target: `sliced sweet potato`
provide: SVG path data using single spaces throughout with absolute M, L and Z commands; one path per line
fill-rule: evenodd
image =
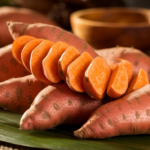
M 20 36 L 23 35 L 29 35 L 33 36 L 37 38 L 44 38 L 54 42 L 61 41 L 66 43 L 71 46 L 73 46 L 77 49 L 78 49 L 80 53 L 85 51 L 90 53 L 90 54 L 94 59 L 97 55 L 93 48 L 87 43 L 83 40 L 79 38 L 70 32 L 64 30 L 58 27 L 51 25 L 39 23 L 35 24 L 26 24 L 22 22 L 7 22 L 8 27 L 11 35 L 12 35 L 13 39 L 15 39 Z
M 88 52 L 84 52 L 79 55 L 81 56 L 79 56 L 68 66 L 67 71 L 66 81 L 70 88 L 75 91 L 80 92 L 85 92 L 85 90 L 83 84 L 83 80 L 85 72 L 88 66 L 89 66 L 93 59 L 89 53 Z
M 27 35 L 22 35 L 24 36 L 21 36 L 14 40 L 12 47 L 12 52 L 14 57 L 18 62 L 22 64 L 21 57 L 21 53 L 24 46 L 30 41 L 37 38 L 35 38 L 35 37 Z
M 146 71 L 141 68 L 137 74 L 136 75 L 131 82 L 131 84 L 130 84 L 128 89 L 126 93 L 127 94 L 131 92 L 135 91 L 143 87 L 148 84 L 149 84 L 149 79 L 147 73 L 145 72 Z
M 58 72 L 60 77 L 64 80 L 66 80 L 67 68 L 72 61 L 80 55 L 79 51 L 75 48 L 75 47 L 71 46 L 70 47 L 69 46 L 61 56 L 58 62 Z
M 128 87 L 128 75 L 125 67 L 123 63 L 121 62 L 120 62 L 117 67 L 113 70 L 111 75 L 110 78 L 107 89 L 107 94 L 112 98 L 118 98 L 123 95 L 126 91 Z
M 128 83 L 130 83 L 133 77 L 133 67 L 130 61 L 129 61 L 125 59 L 120 58 L 116 58 L 116 59 L 112 61 L 110 60 L 107 61 L 112 71 L 113 70 L 114 70 L 117 65 L 121 62 L 123 63 L 127 71 L 128 77 Z
M 54 43 L 46 57 L 44 58 L 42 62 L 44 73 L 44 74 L 49 81 L 53 83 L 57 83 L 61 81 L 62 80 L 59 75 L 58 72 L 58 63 L 59 59 L 63 53 L 69 46 L 69 45 L 61 41 L 57 41 L 59 42 Z
M 32 51 L 30 61 L 30 68 L 32 73 L 36 78 L 42 82 L 46 83 L 50 83 L 50 82 L 45 76 L 43 71 L 42 62 L 44 58 L 45 58 L 53 44 L 54 44 L 53 42 L 48 40 L 45 40 L 40 44 Z
M 83 82 L 84 88 L 88 95 L 95 99 L 101 99 L 105 96 L 108 82 L 111 74 L 111 72 L 110 68 L 105 60 L 105 59 L 102 58 L 98 56 L 98 57 L 95 58 L 91 63 L 87 69 L 84 75 L 84 79 Z
M 31 53 L 35 47 L 36 47 L 44 40 L 42 39 L 36 39 L 29 41 L 24 47 L 21 53 L 21 57 L 22 63 L 26 69 L 30 72 L 31 72 L 30 67 L 30 59 Z

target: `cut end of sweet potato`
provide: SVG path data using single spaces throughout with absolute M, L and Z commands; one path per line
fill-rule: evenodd
M 118 98 L 123 95 L 126 91 L 128 87 L 128 76 L 127 71 L 123 63 L 121 62 L 120 62 L 117 67 L 113 70 L 108 84 L 107 93 L 111 98 Z
M 128 89 L 126 93 L 127 94 L 131 92 L 135 91 L 143 87 L 148 84 L 149 84 L 149 79 L 147 73 L 145 72 L 146 71 L 141 68 L 137 74 L 135 76 L 131 82 Z
M 18 62 L 22 64 L 21 56 L 21 52 L 22 52 L 24 46 L 30 41 L 37 38 L 35 38 L 35 37 L 27 35 L 25 35 L 18 37 L 13 43 L 12 48 L 12 52 L 14 57 Z
M 46 83 L 51 83 L 45 76 L 43 70 L 42 62 L 44 58 L 45 58 L 53 44 L 54 44 L 54 42 L 47 40 L 45 40 L 40 44 L 32 51 L 30 59 L 30 68 L 33 75 L 40 81 Z
M 83 82 L 85 90 L 87 93 L 87 94 L 93 98 L 97 99 L 101 99 L 105 96 L 106 92 L 107 85 L 111 74 L 111 72 L 110 68 L 105 60 L 105 59 L 102 58 L 98 56 L 98 57 L 95 58 L 92 62 L 87 69 L 85 73 L 84 80 Z
M 58 68 L 59 76 L 64 80 L 66 80 L 67 69 L 70 63 L 74 61 L 80 54 L 79 52 L 75 47 L 71 46 L 70 47 L 69 46 L 61 56 L 58 63 Z
M 53 83 L 57 83 L 61 81 L 62 80 L 60 76 L 59 77 L 58 68 L 58 62 L 60 58 L 63 53 L 69 46 L 69 45 L 61 41 L 57 41 L 59 42 L 54 43 L 51 49 L 47 55 L 44 59 L 42 63 L 43 67 L 44 73 L 48 80 Z
M 84 85 L 83 87 L 83 82 L 84 74 L 88 66 L 89 66 L 93 59 L 89 53 L 88 52 L 84 52 L 79 55 L 81 56 L 79 56 L 68 66 L 67 71 L 67 75 L 66 80 L 69 86 L 72 89 L 78 92 L 85 92 Z

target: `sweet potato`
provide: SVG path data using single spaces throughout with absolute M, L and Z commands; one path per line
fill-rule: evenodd
M 113 70 L 111 75 L 110 78 L 109 83 L 108 81 L 107 94 L 112 98 L 118 98 L 123 95 L 126 91 L 128 87 L 128 76 L 127 71 L 123 63 L 121 62 L 120 62 L 117 67 Z
M 43 60 L 46 56 L 54 43 L 54 42 L 47 40 L 45 40 L 40 44 L 32 51 L 30 59 L 30 68 L 33 75 L 40 81 L 46 83 L 52 83 L 45 77 L 44 73 L 42 63 Z
M 13 39 L 10 34 L 6 24 L 7 21 L 12 21 L 28 23 L 36 23 L 34 22 L 38 23 L 39 22 L 48 24 L 57 25 L 56 23 L 49 18 L 48 18 L 45 16 L 35 11 L 29 9 L 23 8 L 12 7 L 8 6 L 10 7 L 3 6 L 5 7 L 0 7 L 0 26 L 1 24 L 0 33 L 0 47 L 4 46 L 8 44 L 11 44 L 13 41 Z
M 93 59 L 89 53 L 88 52 L 84 52 L 82 53 L 68 66 L 67 70 L 66 81 L 69 87 L 73 90 L 79 92 L 85 92 L 85 90 L 83 84 L 83 80 L 85 72 L 88 67 L 92 61 Z
M 139 68 L 143 68 L 147 73 L 150 80 L 150 60 L 149 56 L 144 53 L 141 51 L 137 49 L 125 47 L 116 47 L 112 48 L 99 50 L 96 50 L 96 53 L 100 56 L 104 58 L 108 61 L 109 60 L 115 60 L 117 58 L 121 58 L 127 60 L 132 63 L 133 69 L 133 76 L 135 76 L 138 72 L 141 69 Z
M 106 62 L 109 63 L 109 67 L 112 69 L 110 70 L 114 70 L 117 65 L 121 62 L 123 63 L 127 71 L 128 77 L 128 83 L 130 83 L 133 77 L 133 68 L 131 62 L 130 62 L 127 60 L 120 58 L 115 59 L 117 60 L 110 60 Z
M 0 83 L 0 107 L 1 107 L 7 110 L 19 113 L 24 113 L 30 106 L 36 96 L 41 90 L 47 86 L 47 85 L 39 81 L 32 75 L 28 75 L 28 76 L 16 78 L 13 78 L 6 81 Z
M 21 55 L 21 53 L 25 45 L 30 41 L 37 38 L 34 38 L 36 37 L 25 35 L 19 37 L 15 40 L 14 41 L 12 47 L 12 52 L 14 57 L 18 62 L 22 64 Z
M 124 65 L 127 71 L 128 79 L 128 85 L 130 83 L 133 77 L 133 68 L 131 62 L 130 62 L 127 60 L 121 58 L 117 58 L 117 60 L 120 60 Z
M 135 91 L 143 87 L 148 84 L 149 84 L 149 79 L 147 73 L 141 68 L 134 78 L 133 79 L 130 84 L 126 93 L 127 94 L 131 92 Z
M 58 62 L 58 72 L 60 77 L 65 81 L 66 79 L 67 69 L 70 63 L 76 59 L 80 54 L 79 52 L 75 47 L 71 46 L 70 47 L 69 46 L 61 56 Z
M 20 129 L 23 130 L 43 130 L 52 128 L 57 126 L 61 124 L 83 124 L 89 117 L 93 111 L 99 107 L 102 103 L 102 101 L 94 100 L 84 93 L 77 93 L 71 90 L 65 83 L 61 82 L 62 83 L 53 84 L 53 86 L 49 86 L 42 90 L 36 97 L 32 105 L 31 106 L 23 115 L 20 122 Z
M 59 75 L 58 70 L 58 63 L 59 59 L 63 53 L 69 46 L 69 45 L 61 41 L 57 41 L 59 42 L 54 43 L 47 55 L 43 60 L 42 63 L 44 74 L 49 81 L 53 83 L 57 83 L 61 81 L 62 80 Z
M 92 114 L 88 120 L 81 128 L 74 132 L 74 136 L 81 138 L 96 138 L 100 139 L 109 138 L 114 136 L 127 135 L 146 134 L 150 134 L 150 84 L 149 84 L 138 90 L 128 94 L 120 99 L 114 101 L 101 106 Z
M 25 69 L 23 65 L 19 64 L 14 58 L 12 54 L 12 44 L 8 45 L 4 47 L 0 48 L 0 82 L 2 82 L 11 78 L 16 77 L 21 77 L 27 75 L 29 75 L 29 72 Z
M 91 63 L 87 69 L 84 75 L 83 83 L 84 87 L 85 90 L 88 95 L 93 98 L 97 99 L 101 99 L 105 96 L 108 83 L 111 73 L 111 72 L 110 68 L 105 60 L 106 59 L 104 59 L 99 56 L 97 56 Z
M 28 24 L 16 22 L 7 22 L 8 27 L 11 35 L 12 35 L 13 39 L 15 39 L 20 36 L 23 35 L 28 35 L 33 36 L 37 38 L 44 38 L 54 42 L 60 41 L 64 42 L 69 45 L 74 47 L 79 50 L 80 53 L 85 51 L 90 53 L 90 54 L 94 59 L 97 55 L 93 48 L 84 41 L 71 33 L 60 28 L 52 25 L 40 24 Z
M 30 65 L 30 59 L 31 53 L 35 47 L 36 47 L 45 39 L 34 39 L 36 40 L 32 40 L 27 43 L 23 48 L 21 52 L 21 59 L 22 63 L 26 69 L 30 72 L 31 72 Z

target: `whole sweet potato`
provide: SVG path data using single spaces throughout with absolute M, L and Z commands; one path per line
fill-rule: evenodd
M 42 38 L 47 39 L 54 42 L 60 41 L 64 42 L 69 45 L 74 47 L 79 50 L 80 53 L 85 51 L 90 53 L 90 54 L 94 59 L 97 55 L 93 48 L 84 41 L 71 33 L 60 28 L 56 26 L 43 24 L 27 24 L 20 22 L 7 22 L 8 28 L 14 40 L 18 37 L 22 35 L 28 35 L 33 36 L 37 38 Z
M 29 75 L 29 72 L 25 69 L 23 65 L 19 64 L 15 59 L 12 54 L 12 44 L 11 44 L 9 45 L 8 45 L 4 47 L 0 48 L 0 82 L 7 80 L 14 77 L 21 77 L 27 75 Z
M 115 136 L 126 135 L 146 134 L 150 134 L 150 84 L 149 84 L 138 90 L 128 94 L 120 99 L 119 99 L 115 101 L 111 102 L 99 107 L 91 116 L 88 120 L 81 128 L 74 132 L 75 136 L 81 138 L 96 138 L 100 139 L 107 138 Z
M 96 53 L 107 60 L 108 64 L 110 62 L 108 61 L 115 60 L 117 58 L 122 58 L 127 60 L 131 62 L 133 67 L 133 75 L 136 75 L 141 68 L 143 68 L 147 73 L 150 80 L 150 60 L 149 56 L 144 53 L 141 51 L 137 49 L 130 47 L 132 48 L 124 47 L 116 47 L 112 48 L 99 50 L 96 50 Z
M 28 76 L 17 78 L 13 78 L 6 81 L 0 83 L 0 107 L 1 107 L 7 110 L 19 113 L 22 113 L 28 109 L 36 96 L 41 90 L 47 86 L 47 84 L 45 84 L 39 81 L 32 75 L 28 75 Z
M 65 83 L 62 82 L 57 84 L 53 84 L 53 86 L 49 86 L 42 90 L 36 97 L 32 105 L 31 106 L 23 115 L 20 122 L 20 129 L 23 130 L 32 130 L 36 129 L 41 130 L 49 129 L 61 124 L 82 124 L 87 120 L 94 110 L 96 110 L 102 103 L 103 102 L 99 100 L 95 100 L 91 98 L 86 94 L 77 93 L 71 90 Z
M 56 23 L 45 16 L 35 11 L 28 9 L 23 8 L 19 8 L 4 6 L 6 7 L 0 7 L 0 27 L 1 25 L 0 34 L 0 47 L 11 43 L 13 42 L 13 40 L 8 30 L 6 23 L 8 21 L 15 21 L 29 23 L 43 23 L 57 25 Z

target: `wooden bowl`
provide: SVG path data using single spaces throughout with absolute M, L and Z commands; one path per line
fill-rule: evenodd
M 117 45 L 128 47 L 132 46 L 138 49 L 145 50 L 149 49 L 150 47 L 150 10 L 146 9 L 116 8 L 96 8 L 92 9 L 88 9 L 77 11 L 71 14 L 70 20 L 71 24 L 72 30 L 74 34 L 86 41 L 92 46 L 96 49 L 100 49 L 104 48 L 113 47 Z

